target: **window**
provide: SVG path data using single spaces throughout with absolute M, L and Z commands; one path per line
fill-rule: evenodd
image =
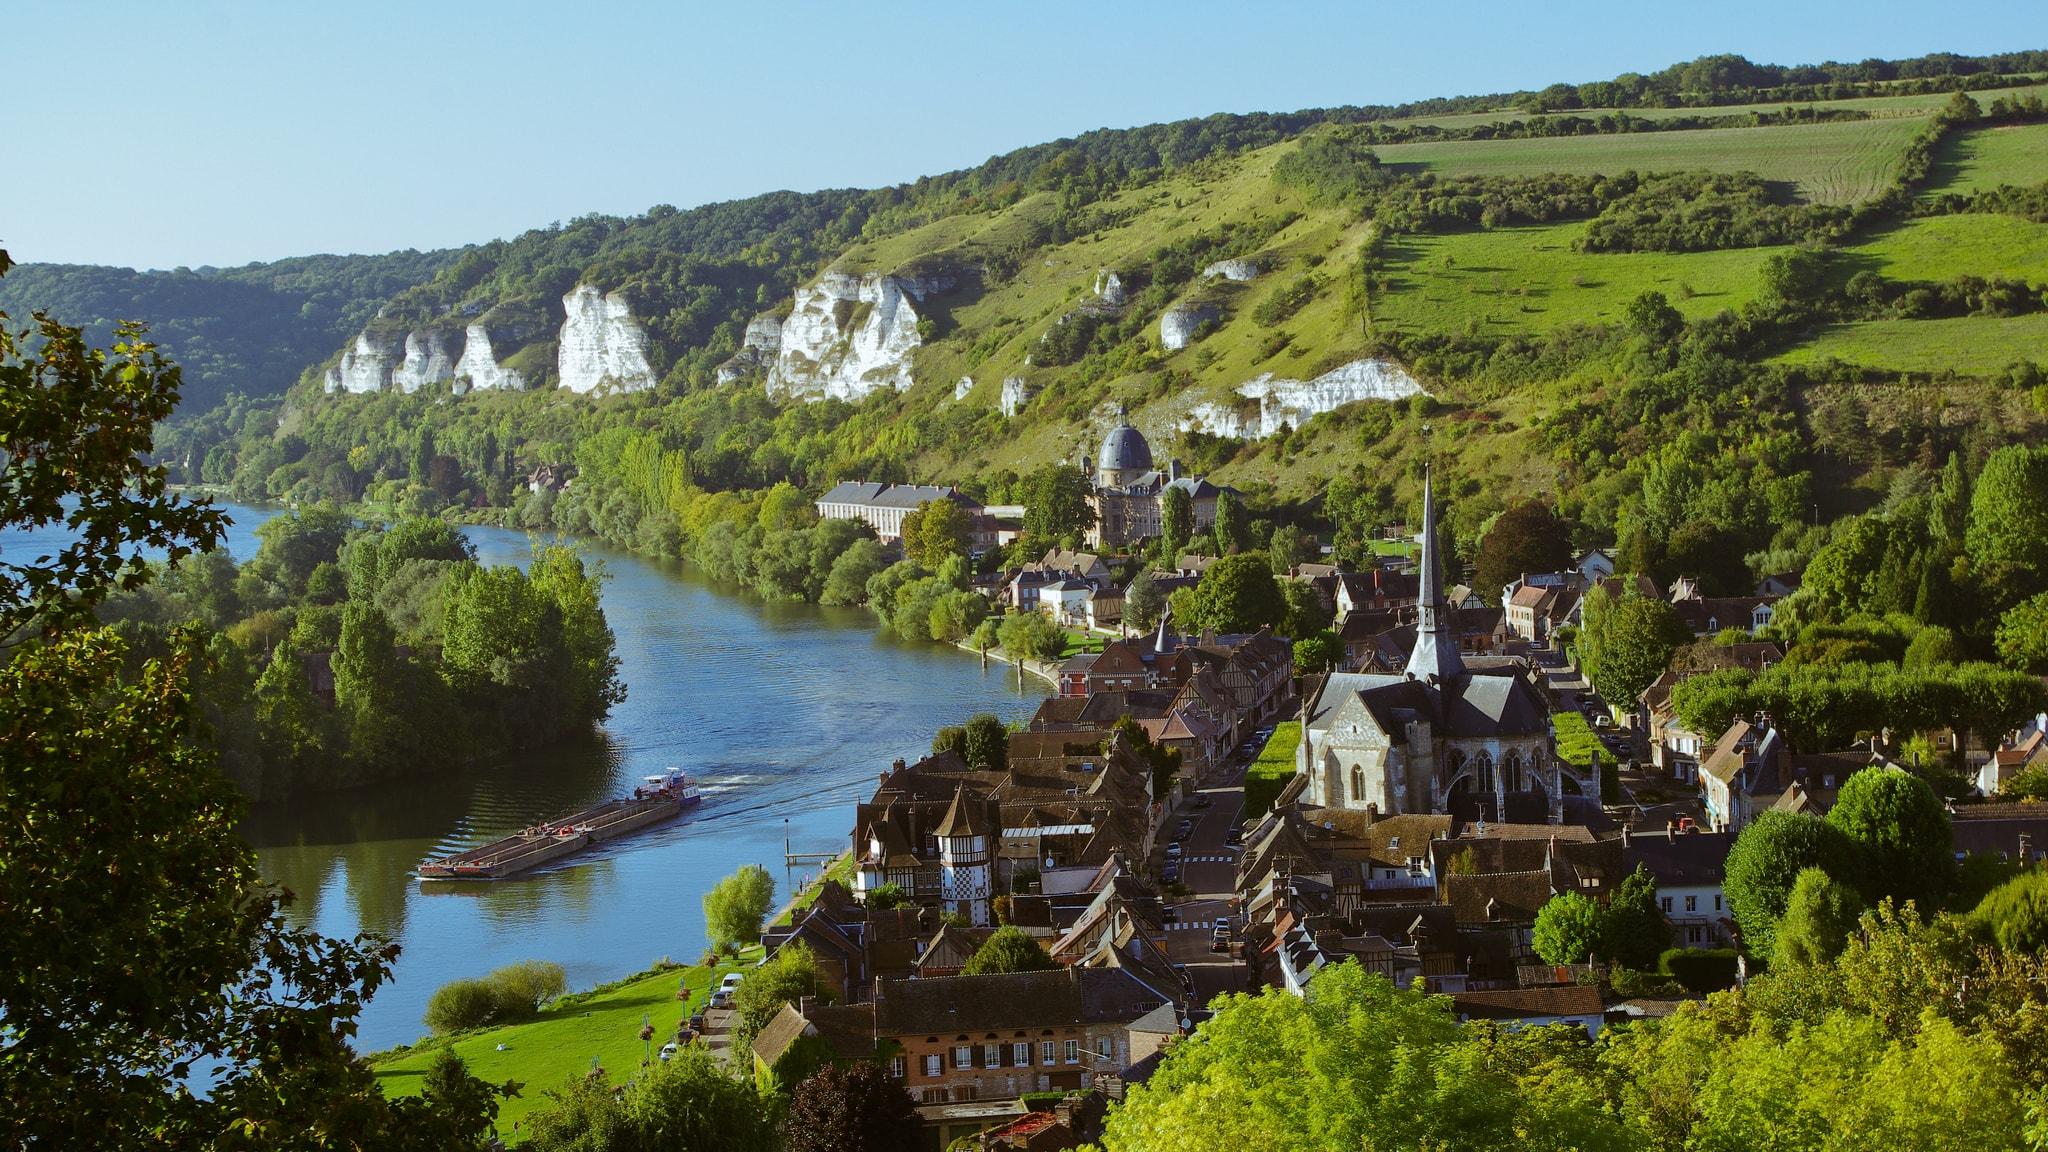
M 1702 931 L 1700 926 L 1688 926 L 1688 942 L 1692 944 L 1697 944 L 1702 942 Z
M 942 1056 L 937 1054 L 925 1055 L 923 1062 L 923 1071 L 925 1076 L 934 1078 L 942 1075 Z
M 1048 1040 L 1041 1043 L 1041 1062 L 1045 1065 L 1051 1065 L 1055 1063 L 1055 1041 Z
M 983 1066 L 989 1068 L 996 1068 L 1001 1066 L 1001 1045 L 997 1043 L 988 1043 L 984 1045 Z
M 953 1065 L 955 1069 L 971 1068 L 973 1064 L 973 1048 L 968 1045 L 956 1045 L 953 1050 Z
M 892 1078 L 900 1081 L 906 1078 L 906 1061 L 904 1057 L 898 1056 L 891 1059 L 889 1066 L 889 1073 Z
M 1714 910 L 1718 912 L 1722 910 L 1722 904 L 1723 898 L 1721 893 L 1714 894 Z
M 1422 877 L 1426 870 L 1426 862 L 1424 856 L 1409 856 L 1408 861 L 1408 872 L 1411 877 Z
M 1356 802 L 1365 800 L 1365 779 L 1363 770 L 1361 766 L 1354 765 L 1351 770 L 1351 799 Z
M 1013 1043 L 1012 1048 L 1012 1054 L 1011 1065 L 1015 1067 L 1028 1067 L 1031 1063 L 1030 1043 L 1026 1041 Z
M 1096 1052 L 1099 1059 L 1106 1060 L 1111 1056 L 1111 1041 L 1107 1036 L 1097 1038 L 1096 1047 Z
M 1660 906 L 1662 911 L 1668 914 L 1673 910 L 1673 902 L 1672 898 L 1668 896 L 1660 897 Z
M 1687 895 L 1684 897 L 1685 909 L 1688 912 L 1697 912 L 1697 907 L 1698 899 L 1696 895 Z
M 1065 1040 L 1064 1053 L 1064 1062 L 1068 1064 L 1074 1064 L 1079 1062 L 1080 1042 L 1074 1039 Z

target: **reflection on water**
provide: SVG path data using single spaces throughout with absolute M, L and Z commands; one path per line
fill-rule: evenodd
M 412 1040 L 427 999 L 439 984 L 528 957 L 561 962 L 576 988 L 616 978 L 665 956 L 691 960 L 705 948 L 700 899 L 711 884 L 743 863 L 765 864 L 786 890 L 783 844 L 811 853 L 845 846 L 852 809 L 893 759 L 921 754 L 935 729 L 987 710 L 1012 718 L 1027 714 L 1046 690 L 1032 681 L 1020 692 L 1000 664 L 985 670 L 967 653 L 879 636 L 863 610 L 760 603 L 716 591 L 679 567 L 592 548 L 611 576 L 603 594 L 629 693 L 599 739 L 479 769 L 458 769 L 340 795 L 327 794 L 254 810 L 244 825 L 266 873 L 295 892 L 294 920 L 334 936 L 374 931 L 403 945 L 393 977 L 365 1010 L 358 1043 L 373 1050 Z M 419 883 L 410 872 L 421 859 L 483 843 L 519 827 L 626 792 L 638 777 L 681 766 L 701 782 L 705 802 L 684 817 L 514 881 Z M 527 537 L 498 529 L 469 529 L 485 563 L 524 563 Z M 254 551 L 248 528 L 239 522 L 231 542 L 240 557 Z

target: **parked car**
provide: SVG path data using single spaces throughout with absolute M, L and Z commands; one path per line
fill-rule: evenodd
M 1593 723 L 1596 728 L 1603 729 L 1611 729 L 1614 725 L 1613 719 L 1610 714 L 1600 713 L 1594 717 Z
M 1181 877 L 1178 862 L 1169 861 L 1162 870 L 1162 881 L 1167 884 L 1177 883 Z
M 1206 809 L 1210 807 L 1213 801 L 1211 796 L 1206 793 L 1198 793 L 1193 802 L 1193 806 L 1198 809 Z
M 1238 825 L 1232 825 L 1227 831 L 1223 842 L 1229 846 L 1241 846 L 1244 836 L 1242 827 Z
M 1177 841 L 1168 845 L 1165 850 L 1165 856 L 1168 861 L 1177 861 L 1182 854 L 1183 849 L 1181 843 Z
M 678 1044 L 674 1042 L 670 1042 L 663 1045 L 659 1052 L 659 1059 L 664 1063 L 669 1061 L 679 1052 L 680 1048 Z

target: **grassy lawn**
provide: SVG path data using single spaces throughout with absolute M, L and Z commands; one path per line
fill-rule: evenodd
M 1969 214 L 1913 219 L 1864 243 L 1845 249 L 1844 276 L 1869 268 L 1893 280 L 1945 281 L 1964 275 L 2016 277 L 2035 284 L 2048 283 L 2048 226 L 2000 214 Z M 2040 138 L 2044 151 L 2048 151 L 2048 134 Z
M 1066 634 L 1067 642 L 1061 653 L 1061 660 L 1083 653 L 1100 653 L 1108 641 L 1104 636 L 1092 634 L 1082 631 L 1069 630 Z
M 1257 758 L 1246 771 L 1244 811 L 1248 820 L 1267 811 L 1286 783 L 1296 772 L 1296 752 L 1301 739 L 1300 721 L 1292 720 L 1276 724 L 1272 735 Z
M 1389 289 L 1375 303 L 1375 321 L 1415 331 L 1459 331 L 1472 322 L 1484 333 L 1537 332 L 1574 324 L 1619 322 L 1628 303 L 1647 290 L 1660 291 L 1690 319 L 1741 306 L 1755 295 L 1761 266 L 1775 249 L 1751 249 L 1679 254 L 1649 253 L 1587 254 L 1572 249 L 1584 226 L 1569 224 L 1434 235 L 1405 235 L 1388 245 Z
M 1933 372 L 1951 369 L 1963 375 L 1988 375 L 2021 360 L 2048 361 L 2048 313 L 2010 318 L 1970 317 L 1949 319 L 1868 321 L 1824 326 L 1814 337 L 1776 358 L 1783 363 L 1813 363 L 1832 357 L 1854 364 L 1891 370 Z
M 621 1084 L 637 1070 L 645 1048 L 638 1035 L 644 1020 L 656 1028 L 655 1048 L 672 1037 L 685 1006 L 675 998 L 679 985 L 690 988 L 692 1006 L 702 1009 L 709 989 L 723 974 L 758 961 L 761 953 L 757 946 L 718 968 L 684 967 L 646 973 L 585 993 L 568 996 L 545 1009 L 532 1021 L 464 1034 L 451 1043 L 473 1074 L 493 1083 L 512 1079 L 523 1085 L 521 1095 L 502 1101 L 497 1131 L 510 1141 L 514 1124 L 545 1103 L 544 1092 L 588 1071 L 594 1058 Z M 391 1096 L 417 1095 L 440 1041 L 427 1041 L 373 1061 L 381 1088 Z
M 1827 203 L 1853 203 L 1879 192 L 1895 175 L 1905 142 L 1921 127 L 1917 119 L 1903 118 L 1755 128 L 1709 129 L 1625 135 L 1415 143 L 1382 146 L 1374 149 L 1384 163 L 1425 167 L 1447 174 L 1526 176 L 1553 172 L 1587 174 L 1707 169 L 1720 172 L 1753 171 L 1766 180 L 1792 184 L 1806 200 Z
M 1583 769 L 1590 768 L 1595 753 L 1603 753 L 1602 744 L 1586 719 L 1577 712 L 1554 712 L 1551 717 L 1556 739 L 1556 753 L 1560 760 Z
M 1930 188 L 1937 192 L 1968 193 L 2007 184 L 2025 186 L 2048 182 L 2048 125 L 2035 124 L 1980 128 L 1945 142 L 1930 181 Z

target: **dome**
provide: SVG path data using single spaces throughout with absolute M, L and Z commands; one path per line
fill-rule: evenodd
M 1126 475 L 1141 474 L 1153 470 L 1154 464 L 1149 445 L 1141 433 L 1125 419 L 1120 418 L 1119 423 L 1108 432 L 1103 441 L 1098 454 L 1097 467 L 1099 472 Z

